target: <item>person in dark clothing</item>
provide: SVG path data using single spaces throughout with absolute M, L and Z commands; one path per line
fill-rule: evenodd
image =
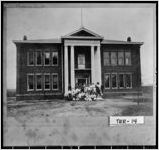
M 95 87 L 96 87 L 96 97 L 99 95 L 101 95 L 100 86 L 99 87 L 99 83 L 98 81 Z

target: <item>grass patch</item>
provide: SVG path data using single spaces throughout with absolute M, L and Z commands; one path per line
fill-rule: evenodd
M 128 106 L 124 109 L 123 110 L 120 114 L 116 114 L 116 115 L 125 116 L 152 116 L 153 114 L 153 107 L 151 103 L 145 103 L 147 104 L 143 103 L 145 104 L 133 105 Z

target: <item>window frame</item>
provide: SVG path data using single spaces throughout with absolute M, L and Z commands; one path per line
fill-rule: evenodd
M 131 66 L 132 64 L 132 55 L 131 50 L 127 50 L 126 52 L 125 50 L 125 56 L 124 54 L 125 58 L 124 60 L 125 62 L 125 66 Z M 128 51 L 130 54 L 130 64 L 126 64 L 126 57 L 127 59 L 126 54 Z
M 86 57 L 85 57 L 85 54 L 78 54 L 78 56 L 77 56 L 78 58 L 77 58 L 78 60 L 77 63 L 78 63 L 78 69 L 85 69 L 86 68 Z M 84 63 L 83 64 L 79 64 L 79 59 L 80 59 L 80 57 L 83 58 L 83 61 Z M 84 67 L 79 67 L 81 65 L 82 66 L 83 65 Z M 79 57 L 80 56 L 80 57 Z M 82 56 L 82 57 L 81 56 Z
M 58 51 L 52 51 L 51 54 L 51 65 L 54 66 L 58 66 L 59 56 L 58 57 L 59 53 Z M 53 53 L 57 53 L 57 64 L 54 65 L 53 62 Z
M 35 58 L 36 56 L 36 66 L 42 66 L 43 64 L 43 60 L 42 49 L 41 51 L 40 49 L 35 52 L 36 53 Z M 40 52 L 41 54 L 41 64 L 37 64 L 37 53 Z
M 27 52 L 27 66 L 32 66 L 36 65 L 35 64 L 34 51 L 31 51 L 31 50 Z M 33 64 L 31 65 L 29 59 L 30 61 L 29 57 L 30 59 L 29 54 L 30 53 L 32 52 L 33 54 Z
M 103 66 L 111 66 L 110 55 L 110 51 L 104 51 L 103 54 Z M 110 64 L 106 64 L 104 63 L 105 61 L 105 57 L 104 53 L 108 53 L 109 59 L 108 57 L 109 63 Z
M 124 50 L 122 51 L 118 51 L 117 54 L 117 58 L 118 66 L 124 66 L 125 64 L 125 51 Z M 119 64 L 119 53 L 123 52 L 121 53 L 123 53 L 123 64 Z
M 51 75 L 52 81 L 51 79 L 52 90 L 55 91 L 59 90 L 59 82 L 58 78 L 59 80 L 58 73 L 52 73 Z M 54 89 L 53 86 L 53 75 L 57 75 L 57 89 Z
M 44 75 L 43 73 L 44 79 L 44 90 L 47 91 L 51 90 L 51 78 L 50 73 L 45 73 Z M 45 76 L 48 75 L 49 75 L 49 89 L 46 89 L 45 86 Z
M 43 89 L 43 74 L 41 73 L 36 73 L 35 76 L 35 87 L 36 91 L 42 91 Z M 42 79 L 41 80 L 41 89 L 37 89 L 37 76 L 40 75 L 41 75 Z
M 110 79 L 111 73 L 104 73 L 104 89 L 111 89 L 111 83 Z M 109 87 L 105 87 L 105 75 L 109 75 Z
M 117 73 L 113 73 L 115 72 L 111 73 L 111 88 L 114 89 L 118 89 L 118 82 L 117 77 Z M 115 74 L 116 76 L 116 87 L 112 87 L 112 74 Z
M 116 51 L 111 51 L 110 54 L 110 65 L 113 66 L 118 66 L 118 52 Z M 112 64 L 112 53 L 116 53 L 116 64 Z
M 27 76 L 27 91 L 34 91 L 35 89 L 35 81 L 34 77 L 35 77 L 34 73 L 28 73 Z M 29 76 L 33 76 L 33 89 L 29 89 Z
M 124 77 L 125 76 L 124 78 L 125 80 L 125 88 L 128 89 L 132 89 L 132 78 L 132 73 L 125 73 Z M 126 86 L 126 75 L 130 75 L 130 84 L 131 86 L 129 87 Z
M 50 56 L 49 57 L 49 64 L 46 64 L 45 61 L 45 53 L 50 53 L 48 54 L 51 55 L 50 51 L 48 50 L 46 51 L 44 51 L 44 56 L 43 54 L 44 57 L 43 58 L 44 66 L 50 66 L 51 61 L 50 60 Z
M 125 87 L 125 77 L 125 73 L 118 73 L 118 88 L 120 89 L 124 89 Z M 120 87 L 119 82 L 119 75 L 123 74 L 121 75 L 123 75 L 123 84 L 124 86 L 122 87 Z

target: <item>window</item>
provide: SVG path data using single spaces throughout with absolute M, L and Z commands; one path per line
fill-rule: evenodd
M 104 66 L 109 66 L 110 65 L 110 61 L 109 52 L 104 52 Z
M 42 75 L 36 75 L 36 90 L 42 90 Z
M 124 65 L 124 52 L 118 52 L 118 65 Z
M 34 64 L 34 52 L 28 52 L 28 56 L 27 54 L 28 58 L 28 65 L 33 66 Z
M 119 84 L 119 88 L 124 88 L 124 74 L 119 74 L 118 82 Z
M 36 54 L 36 65 L 42 65 L 42 55 L 41 51 L 37 51 Z
M 44 83 L 44 88 L 45 90 L 49 90 L 50 88 L 50 75 L 48 74 L 46 75 L 44 75 L 44 81 L 45 85 Z
M 104 77 L 104 86 L 106 89 L 110 88 L 110 74 L 105 74 Z
M 131 52 L 125 52 L 125 64 L 127 65 L 131 65 Z
M 117 53 L 115 52 L 111 52 L 111 65 L 117 65 Z
M 31 74 L 27 76 L 27 87 L 28 91 L 33 91 L 34 89 L 34 76 L 35 75 Z
M 52 86 L 53 90 L 57 90 L 58 88 L 58 75 L 57 74 L 53 74 L 52 77 Z
M 131 88 L 132 86 L 132 75 L 130 74 L 125 74 L 125 84 L 126 88 Z
M 46 65 L 50 65 L 50 52 L 45 52 L 44 55 L 44 64 Z
M 112 88 L 117 88 L 117 75 L 115 74 L 111 74 L 111 84 Z
M 54 65 L 58 65 L 58 52 L 52 52 L 52 64 Z
M 85 69 L 85 55 L 83 54 L 79 54 L 78 57 L 78 69 Z

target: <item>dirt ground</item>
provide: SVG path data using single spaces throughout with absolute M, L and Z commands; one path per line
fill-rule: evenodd
M 104 99 L 96 101 L 89 102 L 85 101 L 69 101 L 61 100 L 31 101 L 27 102 L 23 101 L 16 102 L 14 98 L 10 98 L 8 101 L 8 106 L 6 126 L 6 131 L 4 135 L 4 141 L 5 145 L 10 146 L 16 146 L 20 145 L 24 146 L 41 145 L 151 145 L 155 144 L 155 124 L 152 115 L 151 103 L 147 102 L 139 104 L 139 107 L 135 101 L 126 97 L 124 98 Z M 116 115 L 117 116 L 123 115 L 123 114 L 132 116 L 133 115 L 149 115 L 145 119 L 145 124 L 141 125 L 110 127 L 108 123 L 108 117 Z M 140 108 L 143 110 L 141 112 Z

